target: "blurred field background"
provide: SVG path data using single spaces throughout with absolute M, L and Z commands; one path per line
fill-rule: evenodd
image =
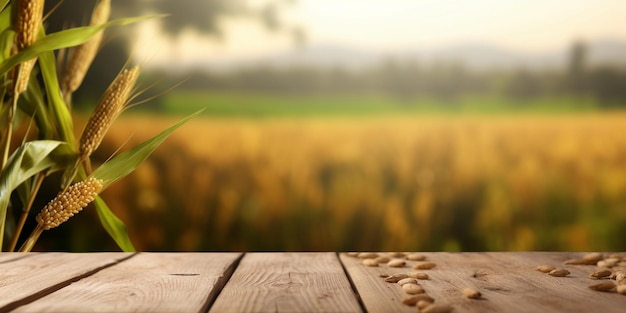
M 184 39 L 172 42 L 182 47 L 169 55 L 182 63 L 169 65 L 151 49 L 143 85 L 158 82 L 161 87 L 150 88 L 144 97 L 158 96 L 150 102 L 129 111 L 117 121 L 97 154 L 102 163 L 120 147 L 131 147 L 199 108 L 206 111 L 174 134 L 135 173 L 109 188 L 103 195 L 112 210 L 124 221 L 138 250 L 213 251 L 285 250 L 289 251 L 390 250 L 474 251 L 479 250 L 626 250 L 626 100 L 626 29 L 609 15 L 600 18 L 611 32 L 604 32 L 591 17 L 584 4 L 576 3 L 566 14 L 573 26 L 550 38 L 542 38 L 541 29 L 552 29 L 565 21 L 538 20 L 535 12 L 549 10 L 538 3 L 519 14 L 530 23 L 540 23 L 514 48 L 505 49 L 495 44 L 468 45 L 455 38 L 449 48 L 374 53 L 362 47 L 316 46 L 316 24 L 297 25 L 298 19 L 281 24 L 280 12 L 294 6 L 306 9 L 310 1 L 297 1 L 289 5 L 279 1 L 232 1 L 249 10 L 239 11 L 222 1 L 212 0 L 212 11 L 270 26 L 267 36 L 289 37 L 294 47 L 273 57 L 265 50 L 240 62 L 210 53 L 220 48 L 198 46 L 210 64 L 202 68 L 195 54 L 185 54 Z M 87 210 L 40 241 L 50 249 L 81 251 L 117 249 L 98 226 L 95 212 Z M 78 96 L 77 115 L 86 116 L 99 93 L 96 81 L 106 76 L 92 77 L 94 87 Z M 620 2 L 600 1 L 594 4 L 608 12 L 619 12 Z M 179 22 L 182 13 L 156 0 Z M 253 31 L 250 44 L 240 50 L 251 52 L 258 43 Z M 54 242 L 54 234 L 71 236 L 70 242 Z M 545 42 L 545 47 L 522 49 L 526 43 Z M 187 38 L 182 26 L 168 36 Z M 432 8 L 444 20 L 447 12 L 434 4 Z M 186 83 L 161 95 L 161 91 L 181 81 Z M 124 47 L 124 43 L 111 42 L 105 49 Z M 382 6 L 366 0 L 359 8 Z M 185 1 L 180 7 L 200 5 L 198 1 Z M 205 25 L 204 32 L 214 34 L 216 30 Z M 405 0 L 385 7 L 402 6 Z

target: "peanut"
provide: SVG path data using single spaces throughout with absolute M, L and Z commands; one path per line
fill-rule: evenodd
M 374 259 L 378 257 L 379 255 L 377 253 L 371 252 L 361 252 L 359 253 L 358 254 L 358 258 L 365 259 Z
M 599 279 L 608 277 L 612 275 L 612 273 L 610 270 L 606 269 L 601 269 L 589 275 L 589 278 L 594 279 Z
M 610 281 L 605 281 L 598 284 L 590 285 L 589 288 L 596 291 L 600 291 L 607 292 L 612 290 L 615 289 L 616 286 L 614 282 Z
M 378 265 L 378 261 L 377 263 L 375 259 L 364 259 L 362 262 L 363 265 L 370 267 L 377 267 Z
M 548 273 L 556 269 L 555 267 L 547 265 L 541 265 L 537 267 L 537 270 L 544 273 Z
M 426 293 L 425 292 L 425 290 L 420 286 L 416 284 L 410 283 L 402 285 L 402 289 L 403 289 L 405 293 L 413 295 Z
M 426 256 L 421 254 L 415 253 L 413 253 L 406 256 L 407 259 L 413 261 L 424 261 L 426 258 Z
M 570 274 L 571 273 L 567 270 L 563 269 L 557 269 L 550 271 L 548 274 L 555 277 L 564 277 Z
M 427 280 L 429 279 L 429 275 L 425 273 L 419 272 L 412 272 L 408 274 L 409 277 L 421 280 Z
M 432 297 L 426 294 L 417 294 L 419 295 L 414 295 L 408 298 L 402 299 L 402 303 L 409 306 L 415 306 L 418 302 L 422 301 L 426 301 L 432 303 L 435 301 Z
M 390 261 L 387 263 L 387 266 L 392 267 L 404 267 L 406 264 L 407 263 L 403 260 L 399 259 L 395 259 Z
M 376 262 L 380 264 L 388 263 L 390 260 L 390 258 L 386 256 L 380 256 L 375 259 Z
M 436 264 L 432 262 L 421 262 L 423 263 L 418 263 L 413 266 L 414 269 L 431 269 L 437 266 L 436 265 Z
M 406 253 L 402 252 L 391 252 L 387 253 L 388 256 L 392 258 L 404 258 L 406 255 Z
M 405 278 L 408 278 L 408 275 L 404 274 L 395 274 L 390 276 L 386 278 L 385 277 L 385 282 L 392 283 L 396 283 Z
M 414 278 L 404 278 L 397 282 L 400 286 L 407 284 L 418 284 L 417 280 Z
M 483 296 L 482 295 L 478 290 L 471 288 L 467 287 L 469 288 L 464 288 L 462 292 L 465 297 L 472 299 L 479 299 Z

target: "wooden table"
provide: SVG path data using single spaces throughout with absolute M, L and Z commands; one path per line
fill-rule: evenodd
M 401 303 L 407 296 L 398 284 L 385 282 L 381 276 L 415 271 L 412 267 L 417 261 L 407 261 L 406 267 L 394 268 L 383 265 L 376 267 L 365 267 L 360 259 L 341 253 L 324 252 L 318 253 L 91 253 L 82 254 L 62 253 L 0 253 L 0 312 L 276 312 L 418 312 L 416 308 Z M 436 302 L 450 304 L 456 312 L 626 312 L 626 296 L 614 292 L 601 292 L 590 290 L 587 286 L 597 282 L 587 276 L 598 268 L 593 265 L 563 265 L 564 260 L 585 255 L 581 253 L 531 252 L 513 253 L 437 253 L 424 253 L 428 260 L 438 265 L 433 269 L 423 270 L 431 279 L 418 282 Z M 542 263 L 570 270 L 571 274 L 566 277 L 554 277 L 536 270 Z M 461 290 L 466 287 L 473 287 L 482 293 L 483 299 L 474 300 L 463 297 Z

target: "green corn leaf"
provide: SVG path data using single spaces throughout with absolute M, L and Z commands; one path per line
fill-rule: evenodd
M 152 138 L 134 148 L 127 151 L 119 155 L 97 168 L 91 175 L 94 177 L 102 180 L 104 188 L 129 174 L 147 158 L 171 133 L 195 116 L 200 113 L 200 110 L 168 128 Z M 129 238 L 125 227 L 123 223 L 106 205 L 102 199 L 97 198 L 95 203 L 101 223 L 108 233 L 123 251 L 131 252 L 135 250 Z
M 102 199 L 98 195 L 93 203 L 96 208 L 98 216 L 104 228 L 111 237 L 121 249 L 125 252 L 134 252 L 136 251 L 132 243 L 129 238 L 126 227 L 123 222 L 113 213 Z
M 28 116 L 33 117 L 39 133 L 39 139 L 53 139 L 53 129 L 43 97 L 43 92 L 37 80 L 32 77 L 29 81 L 29 86 L 23 93 L 18 102 L 18 108 Z
M 11 7 L 7 7 L 8 1 L 9 0 L 0 0 L 0 6 L 1 10 L 0 15 L 0 30 L 8 29 L 10 27 L 11 23 Z
M 75 145 L 75 139 L 73 131 L 73 122 L 71 114 L 59 91 L 60 89 L 57 76 L 57 72 L 54 54 L 52 51 L 46 51 L 40 55 L 39 60 L 38 60 L 46 90 L 46 94 L 49 106 L 49 111 L 44 113 L 52 115 L 49 118 L 54 119 L 60 139 L 73 146 Z
M 10 20 L 11 18 L 10 9 L 4 9 L 0 14 L 0 63 L 5 61 L 10 55 L 10 51 L 13 44 L 14 37 L 15 33 L 10 27 Z
M 55 165 L 55 161 L 52 152 L 66 144 L 60 141 L 42 140 L 39 141 L 31 141 L 24 144 L 15 151 L 9 159 L 6 166 L 0 174 L 0 248 L 2 245 L 6 216 L 11 194 L 15 189 L 25 181 L 42 171 L 46 171 Z
M 148 157 L 171 133 L 202 111 L 198 111 L 166 129 L 154 137 L 135 147 L 134 148 L 124 152 L 97 168 L 92 174 L 92 176 L 103 181 L 103 188 L 105 188 L 114 182 L 128 175 Z
M 153 18 L 163 16 L 161 15 L 153 15 L 149 16 L 136 17 L 116 19 L 101 25 L 78 27 L 69 29 L 46 35 L 38 40 L 30 46 L 0 63 L 0 75 L 2 75 L 18 64 L 34 58 L 45 52 L 52 51 L 59 49 L 75 46 L 86 42 L 99 32 L 110 26 L 121 26 L 134 23 Z

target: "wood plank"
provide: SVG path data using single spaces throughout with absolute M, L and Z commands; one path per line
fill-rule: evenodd
M 335 253 L 250 253 L 245 255 L 235 272 L 216 300 L 210 312 L 362 312 L 361 308 L 342 267 Z
M 12 262 L 28 257 L 38 254 L 33 252 L 34 253 L 28 252 L 30 253 L 14 252 L 4 252 L 0 253 L 0 263 L 7 263 Z
M 587 275 L 595 270 L 595 266 L 565 266 L 562 262 L 577 255 L 575 254 L 548 252 L 531 252 L 509 253 L 423 253 L 438 266 L 431 270 L 422 270 L 430 275 L 431 279 L 427 281 L 420 281 L 420 285 L 439 303 L 451 304 L 456 312 L 622 312 L 626 306 L 626 297 L 615 293 L 603 293 L 590 290 L 588 285 L 598 282 L 588 279 Z M 371 268 L 363 266 L 360 260 L 342 255 L 341 259 L 363 300 L 366 309 L 371 312 L 415 312 L 415 308 L 409 308 L 399 303 L 405 296 L 397 284 L 385 283 L 380 274 L 406 273 L 414 270 L 410 266 L 416 262 L 409 262 L 406 268 L 389 268 L 385 266 Z M 546 264 L 568 269 L 572 273 L 568 277 L 558 278 L 536 271 L 536 266 Z M 461 296 L 464 287 L 473 287 L 483 294 L 483 300 L 470 300 Z
M 195 312 L 206 311 L 232 270 L 241 254 L 237 253 L 141 253 L 126 261 L 108 268 L 27 305 L 18 308 L 15 312 L 181 312 Z
M 21 258 L 12 262 L 0 263 L 0 308 L 0 312 L 6 312 L 15 307 L 41 297 L 101 268 L 117 263 L 121 259 L 128 258 L 130 254 L 110 253 L 90 253 L 82 254 L 56 253 L 43 253 Z
M 348 274 L 356 289 L 365 307 L 366 311 L 371 312 L 383 312 L 416 313 L 415 308 L 404 305 L 401 302 L 405 295 L 397 284 L 385 283 L 381 275 L 391 275 L 401 273 L 407 273 L 412 270 L 405 268 L 371 267 L 367 267 L 362 264 L 362 260 L 347 256 L 341 252 L 340 259 L 344 265 Z

